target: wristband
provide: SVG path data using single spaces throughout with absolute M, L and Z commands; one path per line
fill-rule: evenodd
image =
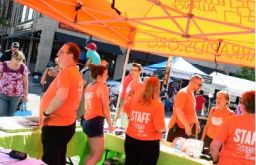
M 217 164 L 219 160 L 219 158 L 215 161 L 213 161 L 213 164 Z M 212 158 L 212 160 L 213 160 L 213 159 Z
M 213 164 L 217 164 L 218 163 L 218 159 L 217 161 L 213 161 Z
M 52 114 L 48 114 L 44 112 L 43 115 L 47 117 L 51 115 Z

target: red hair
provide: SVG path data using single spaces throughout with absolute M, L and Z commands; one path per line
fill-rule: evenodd
M 158 97 L 159 97 L 160 93 L 160 82 L 158 78 L 154 76 L 150 77 L 149 77 L 146 82 L 144 88 L 141 99 L 142 102 L 146 104 L 150 102 L 152 100 Z

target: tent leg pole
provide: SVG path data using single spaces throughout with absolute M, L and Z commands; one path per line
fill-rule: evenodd
M 115 115 L 114 119 L 118 119 L 117 118 L 118 113 L 121 113 L 118 111 L 121 111 L 120 106 L 121 97 L 121 93 L 123 88 L 123 84 L 126 71 L 126 68 L 128 63 L 130 52 L 130 47 L 129 45 L 126 53 L 126 56 L 124 65 L 123 70 L 121 82 L 121 89 L 119 91 L 117 103 L 116 108 Z M 115 124 L 116 126 L 116 123 Z

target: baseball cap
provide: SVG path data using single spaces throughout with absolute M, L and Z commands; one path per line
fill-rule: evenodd
M 20 46 L 18 42 L 13 42 L 12 45 L 12 47 L 16 48 L 20 48 L 18 47 Z
M 86 47 L 87 49 L 96 50 L 97 48 L 96 44 L 92 42 L 90 43 L 88 43 Z

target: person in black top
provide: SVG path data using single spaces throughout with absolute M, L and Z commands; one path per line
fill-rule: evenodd
M 10 61 L 12 57 L 12 53 L 13 55 L 14 53 L 19 51 L 19 48 L 20 46 L 18 42 L 13 42 L 10 50 L 5 51 L 2 55 L 0 59 L 1 62 L 8 61 Z
M 41 97 L 48 88 L 59 72 L 58 60 L 57 56 L 54 61 L 54 62 L 53 66 L 49 65 L 49 67 L 47 67 L 43 74 L 41 78 L 40 84 L 42 85 L 42 92 Z

